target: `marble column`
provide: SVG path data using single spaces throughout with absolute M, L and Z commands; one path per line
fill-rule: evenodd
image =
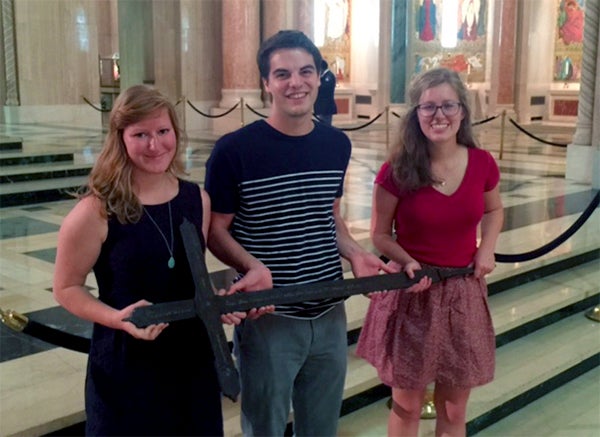
M 154 73 L 153 18 L 153 2 L 142 2 L 134 0 L 118 0 L 118 17 L 119 23 L 118 27 L 120 60 L 120 82 L 121 90 L 124 90 L 130 86 L 143 83 L 154 84 L 155 80 Z
M 220 0 L 201 1 L 195 0 L 181 0 L 181 89 L 186 101 L 182 101 L 178 108 L 182 106 L 186 128 L 189 131 L 210 129 L 213 124 L 213 120 L 197 112 L 199 110 L 206 114 L 215 108 L 215 115 L 223 112 L 218 106 L 221 99 L 222 87 L 223 68 L 222 46 L 220 38 L 214 36 L 222 34 L 222 20 L 214 18 L 222 16 L 222 5 Z
M 515 86 L 516 106 L 515 104 L 516 118 L 519 123 L 530 123 L 531 119 L 531 112 L 528 81 L 529 75 L 529 44 L 528 40 L 531 29 L 531 15 L 533 10 L 531 2 L 522 2 L 519 9 L 520 23 L 520 29 L 517 41 L 517 53 Z M 495 62 L 500 69 L 501 62 Z M 495 56 L 494 59 L 500 59 Z
M 600 188 L 600 79 L 598 74 L 600 70 L 600 60 L 598 56 L 598 44 L 600 40 L 600 29 L 599 25 L 600 9 L 599 0 L 587 0 L 585 6 L 585 17 L 582 68 L 580 86 L 577 123 L 573 142 L 567 147 L 566 178 L 578 182 L 591 183 L 594 189 Z
M 592 157 L 591 184 L 594 189 L 600 190 L 600 82 L 598 78 L 598 72 L 600 72 L 600 56 L 596 55 L 596 72 L 595 77 L 596 81 L 595 85 L 594 110 L 592 124 L 592 140 L 590 147 L 592 150 Z M 595 41 L 600 41 L 600 27 L 598 30 L 598 39 Z
M 379 60 L 377 77 L 378 85 L 378 89 L 376 99 L 376 104 L 378 113 L 384 110 L 386 105 L 390 104 L 391 82 L 392 42 L 390 36 L 392 33 L 392 1 L 379 1 L 379 47 L 378 56 Z
M 293 21 L 293 15 L 294 11 L 292 6 L 288 0 L 261 0 L 261 6 L 262 39 L 263 41 L 282 30 L 294 28 Z M 271 100 L 269 95 L 263 89 L 262 93 L 262 97 L 264 108 L 271 107 Z
M 285 0 L 262 0 L 262 39 L 264 40 L 275 34 L 280 30 L 289 29 L 293 27 L 289 18 L 292 14 L 292 8 L 288 7 L 290 6 L 289 1 Z
M 102 57 L 108 57 L 116 53 L 119 53 L 119 45 L 118 36 L 119 32 L 118 25 L 118 0 L 108 0 L 97 4 L 97 26 L 96 33 L 97 37 L 98 55 Z
M 497 102 L 500 105 L 514 105 L 514 99 L 515 77 L 514 73 L 515 69 L 515 36 L 517 27 L 516 24 L 516 4 L 515 0 L 504 0 L 500 2 L 501 4 L 501 21 L 502 31 L 500 37 L 500 57 L 494 59 L 502 59 L 498 62 L 500 71 L 499 78 L 499 84 Z
M 406 91 L 407 83 L 410 79 L 410 73 L 407 67 L 408 63 L 408 48 L 407 27 L 411 27 L 408 19 L 407 6 L 405 0 L 392 0 L 389 7 L 380 4 L 381 9 L 380 13 L 383 15 L 384 11 L 389 11 L 390 16 L 389 20 L 393 20 L 390 26 L 381 26 L 381 31 L 389 27 L 390 50 L 389 57 L 390 55 L 389 79 L 390 83 L 389 100 L 390 104 L 404 104 L 406 101 Z M 390 29 L 394 29 L 393 33 Z
M 184 72 L 183 54 L 184 46 L 183 23 L 184 14 L 188 12 L 187 7 L 187 1 L 183 6 L 181 0 L 174 0 L 166 2 L 161 0 L 146 1 L 132 0 L 118 0 L 119 42 L 121 81 L 121 91 L 132 85 L 144 83 L 155 86 L 173 102 L 179 101 L 187 90 L 182 87 L 188 83 L 183 80 Z
M 17 61 L 15 49 L 14 11 L 13 4 L 13 0 L 2 0 L 1 8 L 2 18 L 3 40 L 4 59 L 3 60 L 4 68 L 5 88 L 4 92 L 6 96 L 6 101 L 1 103 L 10 106 L 15 106 L 19 105 L 19 101 L 17 77 Z
M 181 4 L 180 0 L 166 2 L 160 0 L 153 2 L 152 24 L 153 54 L 151 58 L 154 83 L 172 102 L 178 101 L 183 96 L 182 83 L 182 27 Z
M 491 86 L 488 109 L 489 115 L 497 113 L 501 109 L 513 109 L 516 95 L 517 99 L 516 110 L 520 117 L 522 113 L 529 121 L 528 106 L 521 100 L 527 97 L 527 54 L 528 48 L 526 39 L 528 33 L 526 29 L 521 29 L 521 40 L 517 42 L 515 36 L 517 29 L 517 6 L 515 0 L 496 0 L 494 4 L 492 55 Z M 531 8 L 529 2 L 523 2 L 522 7 L 522 26 L 526 26 Z M 517 46 L 519 47 L 519 57 L 516 56 Z M 501 59 L 501 63 L 494 61 Z
M 293 2 L 295 7 L 294 14 L 296 19 L 295 28 L 305 33 L 309 38 L 314 39 L 314 0 L 297 0 Z
M 260 79 L 256 60 L 256 56 L 260 41 L 260 7 L 259 0 L 222 0 L 222 15 L 223 29 L 222 36 L 223 58 L 223 81 L 222 98 L 220 104 L 220 108 L 229 108 L 236 104 L 243 97 L 245 103 L 254 108 L 262 108 L 263 104 L 261 98 Z

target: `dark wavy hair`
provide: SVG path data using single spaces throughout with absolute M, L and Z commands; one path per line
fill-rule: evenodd
M 395 182 L 403 192 L 411 192 L 438 182 L 431 173 L 429 149 L 431 142 L 424 134 L 420 128 L 417 111 L 417 106 L 422 94 L 428 89 L 444 84 L 449 84 L 457 94 L 464 115 L 457 133 L 457 143 L 475 149 L 478 145 L 473 133 L 471 118 L 471 111 L 468 101 L 468 94 L 464 83 L 456 72 L 445 68 L 434 68 L 418 75 L 411 83 L 408 92 L 410 108 L 401 120 L 398 140 L 393 146 L 389 158 Z
M 259 69 L 261 78 L 267 81 L 270 70 L 270 59 L 273 52 L 280 49 L 289 49 L 300 48 L 305 50 L 312 55 L 317 70 L 320 74 L 322 62 L 322 56 L 319 50 L 316 46 L 303 32 L 296 30 L 281 30 L 263 42 L 260 47 L 257 54 L 257 62 Z

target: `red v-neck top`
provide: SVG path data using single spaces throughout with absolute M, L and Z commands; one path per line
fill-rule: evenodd
M 500 176 L 498 166 L 490 153 L 482 149 L 468 148 L 468 162 L 464 177 L 457 190 L 450 195 L 444 195 L 429 185 L 409 194 L 402 194 L 393 180 L 389 161 L 383 164 L 375 180 L 380 185 L 399 199 L 395 215 L 394 229 L 396 233 L 398 243 L 417 261 L 428 264 L 451 267 L 463 267 L 471 263 L 477 249 L 477 227 L 481 220 L 484 212 L 484 193 L 490 191 L 498 184 Z

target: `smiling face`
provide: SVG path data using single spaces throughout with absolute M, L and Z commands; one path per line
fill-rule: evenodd
M 123 139 L 128 156 L 134 167 L 134 173 L 141 174 L 161 174 L 167 171 L 175 155 L 177 147 L 177 138 L 167 109 L 160 109 L 140 121 L 129 125 L 123 129 Z
M 264 82 L 265 89 L 272 95 L 272 116 L 282 118 L 306 118 L 311 119 L 313 106 L 317 96 L 319 84 L 319 75 L 312 55 L 304 49 L 298 48 L 291 49 L 280 49 L 273 52 L 270 58 L 270 68 L 268 77 Z
M 442 110 L 442 108 L 436 108 L 434 115 L 424 115 L 421 110 L 417 110 L 418 118 L 420 127 L 424 135 L 433 143 L 437 145 L 452 144 L 456 144 L 456 137 L 465 114 L 461 105 L 456 114 L 448 116 Z M 458 95 L 449 83 L 445 83 L 426 89 L 420 96 L 418 105 L 431 104 L 435 106 L 440 106 L 450 102 L 460 102 Z

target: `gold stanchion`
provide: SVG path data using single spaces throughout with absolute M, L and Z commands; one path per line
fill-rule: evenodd
M 421 411 L 421 419 L 436 419 L 436 412 L 435 405 L 433 399 L 433 391 L 428 389 L 426 393 L 423 405 Z
M 385 117 L 386 135 L 386 150 L 389 150 L 389 106 L 386 106 L 385 111 Z
M 55 326 L 44 324 L 31 319 L 24 315 L 12 310 L 3 311 L 0 307 L 0 321 L 14 331 L 26 334 L 32 337 L 42 341 L 72 350 L 84 353 L 88 353 L 90 348 L 90 338 L 84 335 L 74 334 Z
M 587 312 L 585 314 L 586 317 L 596 322 L 600 322 L 600 306 L 596 306 Z
M 243 128 L 245 124 L 244 117 L 244 99 L 242 96 L 240 100 L 241 104 L 241 125 Z
M 501 160 L 503 157 L 504 136 L 505 125 L 506 111 L 507 110 L 503 110 L 502 113 L 501 123 L 500 140 L 500 146 L 499 159 Z
M 13 330 L 18 332 L 22 332 L 28 324 L 29 320 L 27 317 L 13 310 L 7 310 L 5 311 L 0 308 L 0 321 Z
M 427 389 L 421 411 L 420 419 L 436 419 L 436 412 L 435 405 L 433 399 L 433 391 Z M 391 396 L 387 402 L 388 409 L 391 409 L 393 400 Z

